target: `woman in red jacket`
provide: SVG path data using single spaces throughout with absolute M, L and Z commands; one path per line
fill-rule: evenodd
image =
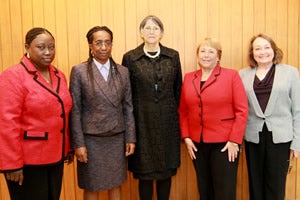
M 248 108 L 246 94 L 241 80 L 238 73 L 233 70 L 224 68 L 219 65 L 222 51 L 219 42 L 214 39 L 206 38 L 197 49 L 198 63 L 201 69 L 190 73 L 186 74 L 182 88 L 179 111 L 180 116 L 181 136 L 185 140 L 186 147 L 195 167 L 201 200 L 234 200 L 236 193 L 236 181 L 238 162 L 239 146 L 242 142 L 247 120 Z
M 4 172 L 10 195 L 12 200 L 40 200 L 44 199 L 55 200 L 59 199 L 61 189 L 64 161 L 70 151 L 69 144 L 68 118 L 72 105 L 72 101 L 64 74 L 55 67 L 51 65 L 55 55 L 55 42 L 54 38 L 50 32 L 43 28 L 34 28 L 28 31 L 25 40 L 26 55 L 21 59 L 20 63 L 5 70 L 0 76 L 0 170 Z

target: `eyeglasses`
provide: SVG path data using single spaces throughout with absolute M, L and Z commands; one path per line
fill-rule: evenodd
M 92 43 L 98 47 L 102 47 L 103 44 L 105 47 L 109 47 L 112 46 L 112 42 L 108 40 L 106 41 L 97 41 L 94 43 Z
M 160 28 L 158 27 L 144 27 L 144 31 L 147 33 L 150 33 L 151 31 L 156 32 L 160 31 Z

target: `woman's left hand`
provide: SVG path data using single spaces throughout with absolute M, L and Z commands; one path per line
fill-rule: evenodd
M 293 150 L 292 151 L 292 155 L 294 158 L 298 158 L 300 154 L 300 152 Z
M 290 155 L 289 164 L 288 173 L 290 173 L 294 167 L 296 160 L 296 158 L 298 158 L 300 154 L 300 152 L 293 150 L 290 151 Z
M 68 165 L 72 163 L 74 160 L 74 152 L 69 152 L 65 160 L 65 161 Z
M 5 175 L 7 180 L 10 181 L 18 182 L 19 185 L 22 185 L 23 183 L 24 177 L 23 173 L 23 169 L 21 169 L 14 171 L 10 172 L 6 172 Z
M 238 156 L 239 149 L 239 145 L 236 143 L 228 141 L 224 147 L 221 151 L 221 152 L 225 152 L 227 149 L 228 153 L 228 158 L 229 162 L 234 162 L 235 160 Z
M 135 149 L 135 143 L 126 143 L 126 150 L 125 155 L 126 157 L 133 154 Z

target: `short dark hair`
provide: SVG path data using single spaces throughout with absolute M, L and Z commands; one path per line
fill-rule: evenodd
M 31 43 L 38 35 L 46 33 L 49 34 L 54 40 L 53 34 L 52 36 L 51 32 L 44 28 L 40 27 L 35 27 L 31 29 L 27 32 L 27 33 L 25 37 L 25 43 L 26 45 L 30 45 Z
M 94 33 L 99 31 L 103 31 L 107 32 L 110 35 L 111 39 L 111 43 L 113 40 L 113 34 L 111 30 L 106 26 L 96 26 L 92 28 L 91 28 L 86 35 L 86 37 L 88 41 L 88 42 L 90 45 L 93 41 L 93 35 Z

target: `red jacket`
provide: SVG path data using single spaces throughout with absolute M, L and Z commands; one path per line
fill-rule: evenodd
M 208 79 L 200 90 L 201 75 L 203 71 L 199 70 L 186 74 L 182 88 L 179 111 L 180 116 L 181 136 L 183 138 L 189 137 L 196 142 L 200 142 L 200 137 L 202 136 L 203 141 L 207 143 L 212 143 L 232 141 L 241 144 L 242 142 L 247 121 L 248 109 L 247 97 L 244 88 L 243 84 L 237 72 L 231 69 L 224 68 L 217 65 Z
M 64 74 L 52 66 L 49 69 L 53 87 L 48 84 L 28 59 L 24 56 L 21 63 L 7 69 L 0 76 L 0 170 L 13 170 L 22 168 L 25 165 L 43 165 L 54 164 L 62 161 L 70 149 L 69 142 L 68 117 L 72 105 L 72 101 Z

